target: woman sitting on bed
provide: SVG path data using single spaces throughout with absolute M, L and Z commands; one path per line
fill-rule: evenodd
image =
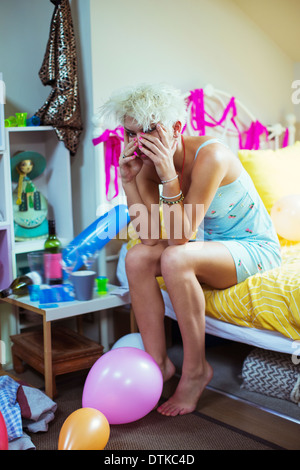
M 133 223 L 142 241 L 129 250 L 126 257 L 126 269 L 133 308 L 146 351 L 152 356 L 160 367 L 165 381 L 171 378 L 176 368 L 167 356 L 164 326 L 164 303 L 156 277 L 162 275 L 177 318 L 182 338 L 184 354 L 182 374 L 174 395 L 157 409 L 161 414 L 173 416 L 193 412 L 202 392 L 213 376 L 213 371 L 205 357 L 205 300 L 201 285 L 205 284 L 217 289 L 224 289 L 241 282 L 253 274 L 280 266 L 281 259 L 278 239 L 269 216 L 250 178 L 235 155 L 222 142 L 207 136 L 183 136 L 182 131 L 186 117 L 186 103 L 180 92 L 168 85 L 142 85 L 115 93 L 99 111 L 102 118 L 114 117 L 115 124 L 124 126 L 124 151 L 119 160 L 121 178 Z M 167 240 L 159 239 L 160 225 L 158 205 L 161 201 Z

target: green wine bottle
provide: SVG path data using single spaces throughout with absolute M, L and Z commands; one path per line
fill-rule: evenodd
M 61 243 L 58 238 L 56 234 L 55 220 L 48 220 L 48 237 L 44 244 L 45 255 L 44 253 L 44 267 L 46 283 L 50 285 L 61 284 L 63 280 L 62 271 L 62 264 Z
M 27 287 L 30 285 L 35 284 L 41 284 L 42 280 L 40 275 L 36 272 L 30 272 L 32 273 L 28 273 L 15 279 L 14 279 L 10 286 L 6 289 L 0 291 L 0 298 L 4 298 L 9 296 L 13 294 L 16 295 L 27 295 L 28 291 Z
M 48 220 L 48 237 L 45 242 L 44 247 L 46 253 L 60 253 L 61 249 L 61 243 L 57 237 L 56 232 L 55 220 Z

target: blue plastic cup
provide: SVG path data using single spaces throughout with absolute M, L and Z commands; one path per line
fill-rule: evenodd
M 30 301 L 39 301 L 40 287 L 40 285 L 34 284 L 30 285 L 29 284 L 28 288 L 30 299 Z
M 91 300 L 93 297 L 94 281 L 95 283 L 96 272 L 92 271 L 79 271 L 71 273 L 71 281 L 74 287 L 75 298 L 80 301 L 84 301 Z

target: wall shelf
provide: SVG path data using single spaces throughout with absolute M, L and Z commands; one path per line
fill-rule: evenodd
M 14 278 L 18 276 L 18 261 L 23 253 L 22 268 L 24 263 L 24 258 L 27 252 L 43 250 L 45 238 L 34 238 L 23 241 L 15 241 L 15 227 L 12 198 L 12 193 L 18 184 L 11 181 L 11 157 L 21 151 L 29 151 L 41 153 L 46 158 L 46 169 L 41 175 L 34 179 L 34 184 L 48 201 L 48 213 L 55 218 L 57 234 L 63 245 L 67 244 L 74 238 L 73 227 L 72 199 L 71 180 L 70 155 L 63 142 L 58 139 L 55 129 L 51 126 L 13 127 L 4 128 L 4 114 L 2 105 L 0 116 L 0 125 L 4 139 L 4 149 L 0 151 L 0 210 L 3 220 L 0 221 L 0 258 L 3 268 L 0 272 L 0 290 L 6 288 Z

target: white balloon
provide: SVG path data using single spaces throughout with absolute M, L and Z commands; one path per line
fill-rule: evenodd
M 292 241 L 300 241 L 300 194 L 293 194 L 282 198 L 275 203 L 271 210 L 271 217 L 275 227 L 277 234 L 287 240 Z
M 142 339 L 140 333 L 131 333 L 122 337 L 113 345 L 112 349 L 116 349 L 122 347 L 134 347 L 138 349 L 144 350 L 144 347 Z

